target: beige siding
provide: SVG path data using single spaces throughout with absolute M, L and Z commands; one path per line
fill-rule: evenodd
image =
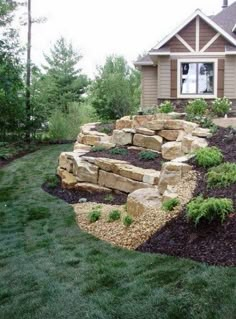
M 225 62 L 225 74 L 224 89 L 224 93 L 226 97 L 234 99 L 236 98 L 236 57 L 232 56 L 233 57 L 226 57 Z
M 166 99 L 170 98 L 171 88 L 170 90 L 171 82 L 171 70 L 170 59 L 168 58 L 163 57 L 159 59 L 158 64 L 158 98 L 161 99 Z
M 157 67 L 149 66 L 142 66 L 142 107 L 150 107 L 157 104 Z

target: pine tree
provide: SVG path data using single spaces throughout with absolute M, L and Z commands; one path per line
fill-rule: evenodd
M 81 69 L 78 68 L 78 64 L 82 57 L 79 53 L 75 51 L 71 43 L 67 43 L 63 37 L 58 40 L 50 51 L 50 55 L 45 55 L 45 59 L 48 64 L 42 68 L 47 72 L 42 78 L 41 89 L 44 90 L 44 95 L 47 101 L 44 102 L 48 104 L 50 109 L 60 108 L 64 112 L 68 112 L 68 107 L 71 102 L 79 102 L 84 94 L 89 83 L 87 76 L 81 74 Z M 53 87 L 53 90 L 50 88 Z

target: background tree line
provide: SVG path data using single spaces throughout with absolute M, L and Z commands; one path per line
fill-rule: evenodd
M 84 122 L 96 120 L 114 120 L 124 115 L 132 114 L 138 109 L 140 101 L 140 75 L 138 71 L 130 67 L 123 56 L 108 56 L 104 65 L 97 68 L 97 76 L 92 80 L 85 75 L 79 67 L 82 56 L 65 38 L 61 37 L 45 55 L 45 63 L 40 66 L 35 66 L 28 55 L 27 65 L 24 62 L 25 50 L 19 40 L 18 31 L 13 29 L 14 14 L 21 3 L 9 0 L 0 0 L 0 122 L 0 141 L 20 139 L 28 137 L 32 139 L 74 139 L 79 130 L 79 126 Z M 28 24 L 32 22 L 28 4 Z M 31 38 L 28 42 L 28 53 L 31 46 Z

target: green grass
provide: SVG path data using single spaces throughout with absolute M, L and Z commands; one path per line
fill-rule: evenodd
M 55 173 L 55 167 L 59 153 L 73 149 L 66 145 L 46 146 L 40 150 L 14 162 L 0 170 L 0 319 L 7 319 L 75 319 L 79 318 L 104 319 L 158 319 L 210 319 L 235 318 L 236 308 L 236 268 L 212 267 L 188 260 L 152 254 L 145 254 L 114 247 L 80 230 L 75 223 L 73 208 L 62 201 L 43 192 L 41 185 L 47 177 Z

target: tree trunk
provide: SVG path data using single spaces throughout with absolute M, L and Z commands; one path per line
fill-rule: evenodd
M 31 0 L 28 0 L 28 26 L 27 45 L 27 56 L 26 75 L 26 112 L 27 128 L 26 137 L 29 141 L 30 137 L 30 130 L 31 104 L 31 93 L 30 89 L 31 83 L 31 47 L 32 31 L 32 27 L 31 8 Z

